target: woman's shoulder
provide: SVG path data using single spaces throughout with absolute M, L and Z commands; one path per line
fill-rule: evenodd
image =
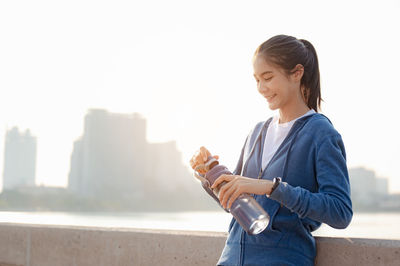
M 306 122 L 304 127 L 309 133 L 326 137 L 333 136 L 340 136 L 339 132 L 336 130 L 333 124 L 329 118 L 323 114 L 319 113 L 315 113 L 309 117 L 305 122 Z

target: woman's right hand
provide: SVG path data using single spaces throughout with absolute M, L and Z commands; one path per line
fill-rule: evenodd
M 190 161 L 191 168 L 195 170 L 197 166 L 204 164 L 207 160 L 208 157 L 212 155 L 211 154 L 203 145 L 199 150 L 195 152 Z M 205 170 L 201 169 L 197 171 L 201 174 L 205 174 L 206 172 Z M 214 155 L 213 157 L 218 160 L 219 158 L 219 156 L 218 155 Z

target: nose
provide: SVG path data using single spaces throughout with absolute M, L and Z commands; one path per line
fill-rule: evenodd
M 265 87 L 262 81 L 259 81 L 257 84 L 257 88 L 259 92 L 265 91 L 267 89 L 266 86 Z

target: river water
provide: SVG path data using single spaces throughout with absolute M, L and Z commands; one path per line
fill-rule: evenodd
M 148 213 L 110 213 L 88 212 L 73 213 L 67 212 L 0 212 L 0 223 L 16 223 L 35 224 L 58 225 L 68 225 L 89 226 L 113 228 L 135 228 L 156 229 L 210 231 L 226 232 L 231 218 L 231 215 L 222 211 L 214 212 L 170 212 Z M 345 237 L 366 238 L 396 239 L 400 241 L 400 213 L 355 213 L 352 222 L 348 228 L 340 230 L 332 228 L 324 224 L 312 234 L 316 236 Z

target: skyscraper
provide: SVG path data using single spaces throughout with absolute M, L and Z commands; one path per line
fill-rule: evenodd
M 97 109 L 90 109 L 85 118 L 84 133 L 82 137 L 74 143 L 74 149 L 71 158 L 71 170 L 69 176 L 69 189 L 74 192 L 83 196 L 89 197 L 124 198 L 128 197 L 133 198 L 143 191 L 143 176 L 145 176 L 146 140 L 146 121 L 137 114 L 118 114 L 110 113 L 105 110 Z
M 17 126 L 6 132 L 5 142 L 4 161 L 3 184 L 3 189 L 6 190 L 27 186 L 35 186 L 36 157 L 37 142 L 36 137 L 32 136 L 28 129 L 24 133 L 20 133 Z
M 373 206 L 379 203 L 382 199 L 388 195 L 388 180 L 385 178 L 377 178 L 376 173 L 372 170 L 367 169 L 363 167 L 358 167 L 349 169 L 349 175 L 351 190 L 352 201 L 355 206 L 361 205 L 366 206 Z
M 181 153 L 178 149 L 175 141 L 156 143 L 148 143 L 146 139 L 146 120 L 138 114 L 117 114 L 98 109 L 91 109 L 85 117 L 84 132 L 82 136 L 74 142 L 74 146 L 71 158 L 71 164 L 68 187 L 69 191 L 81 197 L 105 203 L 105 208 L 127 208 L 131 210 L 176 210 L 209 209 L 209 206 L 218 207 L 212 198 L 208 196 L 183 163 Z

